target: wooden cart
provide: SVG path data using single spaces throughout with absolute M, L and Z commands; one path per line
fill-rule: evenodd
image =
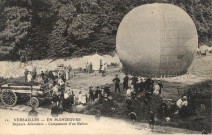
M 30 98 L 30 105 L 33 107 L 37 108 L 40 104 L 40 103 L 49 97 L 51 98 L 51 96 L 50 91 L 46 90 L 42 90 L 40 85 L 32 85 L 29 83 L 25 83 L 24 86 L 22 82 L 22 84 L 12 83 L 6 83 L 8 84 L 1 85 L 0 90 L 1 88 L 1 100 L 4 105 L 10 107 L 15 106 L 18 100 L 22 100 L 25 99 Z

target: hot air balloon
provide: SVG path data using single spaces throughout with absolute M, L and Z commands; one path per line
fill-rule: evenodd
M 193 60 L 196 53 L 196 49 L 198 46 L 198 37 L 195 25 L 189 15 L 183 10 L 175 5 L 169 4 L 153 3 L 155 4 L 150 4 L 142 5 L 133 9 L 127 14 L 125 16 L 121 22 L 118 29 L 116 39 L 116 45 L 117 53 L 121 61 L 126 72 L 144 76 L 146 75 L 157 76 L 175 76 L 180 75 L 186 73 L 187 69 L 191 64 Z

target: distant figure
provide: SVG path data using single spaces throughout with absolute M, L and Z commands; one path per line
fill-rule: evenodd
M 44 79 L 44 77 L 45 75 L 43 71 L 41 71 L 41 77 L 43 81 Z
M 27 82 L 31 82 L 32 80 L 32 76 L 30 70 L 27 75 Z
M 107 95 L 106 97 L 110 96 L 111 95 L 110 88 L 108 85 L 108 83 L 106 83 L 104 87 L 104 93 L 108 94 Z
M 87 65 L 88 67 L 87 62 L 84 62 L 83 69 L 84 73 L 88 72 L 87 71 Z
M 131 85 L 133 85 L 135 89 L 137 89 L 137 85 L 138 79 L 135 75 L 135 73 L 131 79 L 132 80 Z
M 32 107 L 32 109 L 28 114 L 29 117 L 37 117 L 38 115 L 38 113 L 35 109 L 35 107 Z
M 103 67 L 102 59 L 100 59 L 100 64 L 99 73 L 103 72 L 102 71 L 102 65 Z
M 123 91 L 128 89 L 128 84 L 129 78 L 127 72 L 126 75 L 123 80 Z
M 159 90 L 159 94 L 161 94 L 162 93 L 163 85 L 160 80 L 158 80 L 158 84 L 160 88 Z
M 71 76 L 72 68 L 70 64 L 67 68 L 68 72 L 68 76 L 66 78 L 69 80 L 73 77 Z
M 27 79 L 28 71 L 29 70 L 25 69 L 24 74 L 25 82 L 27 82 Z
M 95 98 L 94 96 L 93 87 L 91 85 L 89 88 L 89 102 L 93 102 Z
M 100 88 L 101 87 L 97 86 L 95 91 L 94 98 L 97 99 L 98 98 L 99 100 L 99 95 L 101 92 Z
M 151 76 L 148 76 L 145 83 L 146 92 L 151 93 L 149 94 L 153 94 L 153 89 L 154 91 L 153 86 L 154 82 L 151 78 Z
M 113 82 L 115 82 L 115 93 L 118 88 L 119 92 L 120 94 L 120 84 L 119 86 L 120 82 L 120 78 L 119 80 L 118 75 L 115 76 L 117 77 L 113 79 Z
M 133 123 L 137 120 L 137 116 L 135 112 L 130 112 L 129 115 Z
M 102 72 L 102 76 L 106 76 L 105 75 L 107 71 L 107 64 L 105 63 L 102 68 L 103 69 Z
M 22 63 L 23 63 L 25 67 L 26 62 L 26 59 L 23 53 L 20 57 L 20 62 L 21 60 L 20 64 L 20 68 L 22 68 Z
M 55 80 L 55 77 L 53 73 L 52 74 L 52 70 L 50 70 L 48 76 L 50 79 Z
M 139 93 L 142 93 L 142 96 L 144 91 L 145 87 L 144 89 L 145 85 L 144 87 L 144 82 L 142 78 L 141 77 L 140 82 L 138 85 Z
M 36 68 L 33 68 L 32 73 L 32 79 L 35 80 L 37 75 L 37 73 Z
M 101 116 L 101 112 L 99 108 L 97 108 L 95 117 L 97 121 L 99 121 Z

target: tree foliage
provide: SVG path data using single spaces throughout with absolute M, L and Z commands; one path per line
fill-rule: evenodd
M 115 49 L 115 45 L 116 33 L 119 25 L 125 14 L 126 14 L 135 7 L 145 4 L 152 3 L 170 3 L 180 7 L 190 15 L 196 26 L 198 32 L 200 44 L 211 42 L 212 36 L 212 2 L 209 0 L 0 0 L 0 59 L 16 59 L 18 55 L 18 50 L 23 49 L 27 49 L 31 55 L 32 59 L 53 58 L 79 56 L 86 55 L 97 51 L 103 54 L 111 52 Z

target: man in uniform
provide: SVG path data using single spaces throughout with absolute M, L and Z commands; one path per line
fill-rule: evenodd
M 120 78 L 119 80 L 118 75 L 115 76 L 117 77 L 113 79 L 113 82 L 115 82 L 115 93 L 118 88 L 119 92 L 120 94 L 120 88 L 119 83 L 120 85 Z
M 160 95 L 163 88 L 163 85 L 160 80 L 158 80 L 158 84 L 160 88 L 159 91 L 159 93 Z
M 138 79 L 135 75 L 135 73 L 131 79 L 132 80 L 131 84 L 131 86 L 132 84 L 137 92 L 137 85 Z
M 26 83 L 27 81 L 28 70 L 26 68 L 24 73 L 25 81 Z
M 126 88 L 127 91 L 128 87 L 128 83 L 129 79 L 127 72 L 126 75 L 123 80 L 124 80 L 123 83 L 123 92 Z

